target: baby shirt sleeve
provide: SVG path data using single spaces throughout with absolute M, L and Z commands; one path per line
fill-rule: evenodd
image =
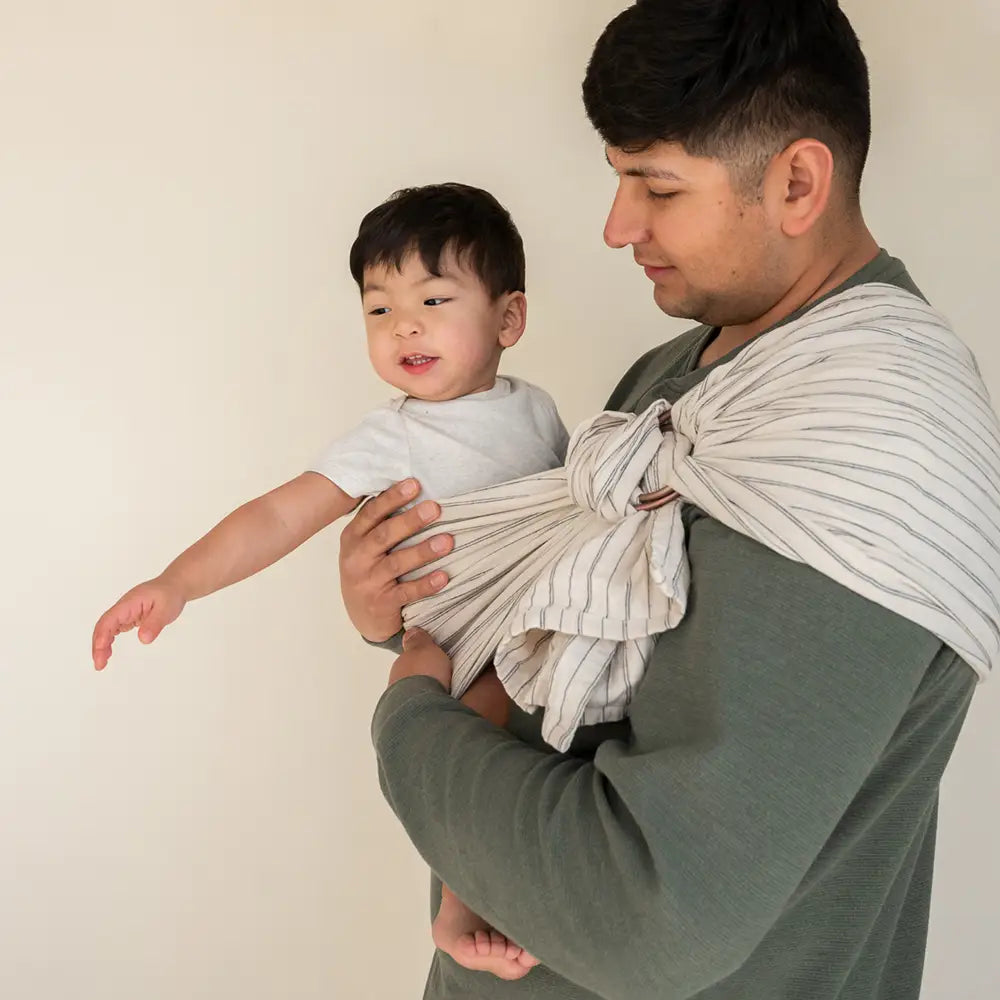
M 351 431 L 331 443 L 309 470 L 325 476 L 351 497 L 360 498 L 376 494 L 412 474 L 408 438 L 402 416 L 391 403 L 370 413 Z
M 535 386 L 533 390 L 533 407 L 537 423 L 544 438 L 561 462 L 565 461 L 570 436 L 558 412 L 555 402 L 547 392 Z

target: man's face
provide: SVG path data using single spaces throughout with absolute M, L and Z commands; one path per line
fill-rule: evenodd
M 646 151 L 631 154 L 613 146 L 607 149 L 607 158 L 618 175 L 618 188 L 604 231 L 605 242 L 613 248 L 632 247 L 636 262 L 644 268 L 654 287 L 654 300 L 663 312 L 714 326 L 740 325 L 751 322 L 765 314 L 787 292 L 787 247 L 776 220 L 769 220 L 766 203 L 750 201 L 733 187 L 728 169 L 720 161 L 690 156 L 677 144 L 658 143 Z

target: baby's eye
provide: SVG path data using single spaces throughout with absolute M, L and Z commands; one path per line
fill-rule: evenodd
M 376 316 L 386 315 L 389 311 L 388 307 L 376 307 L 369 311 L 369 315 Z
M 450 300 L 444 297 L 436 297 L 434 298 L 430 298 L 424 301 L 424 305 L 430 306 L 434 306 L 442 304 Z

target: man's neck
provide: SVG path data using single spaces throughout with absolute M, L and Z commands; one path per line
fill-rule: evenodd
M 865 226 L 848 245 L 840 244 L 839 253 L 825 255 L 817 259 L 799 278 L 784 296 L 765 314 L 751 323 L 723 327 L 707 347 L 699 359 L 698 366 L 702 367 L 719 359 L 841 285 L 878 255 L 880 246 Z

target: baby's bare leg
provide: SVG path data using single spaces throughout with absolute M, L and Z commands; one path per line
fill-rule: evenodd
M 504 980 L 516 980 L 522 978 L 538 963 L 536 959 L 480 918 L 454 895 L 447 887 L 443 886 L 441 905 L 432 928 L 432 935 L 435 946 L 462 966 L 471 970 L 488 972 Z
M 538 961 L 478 916 L 447 888 L 443 886 L 441 905 L 432 929 L 434 945 L 464 967 L 475 970 L 489 972 L 502 979 L 513 980 L 523 978 Z M 463 703 L 499 727 L 505 726 L 509 713 L 510 701 L 494 670 L 491 666 L 479 676 L 461 699 Z
M 511 702 L 494 669 L 491 665 L 472 684 L 461 699 L 461 702 L 496 725 L 502 728 L 506 726 Z

